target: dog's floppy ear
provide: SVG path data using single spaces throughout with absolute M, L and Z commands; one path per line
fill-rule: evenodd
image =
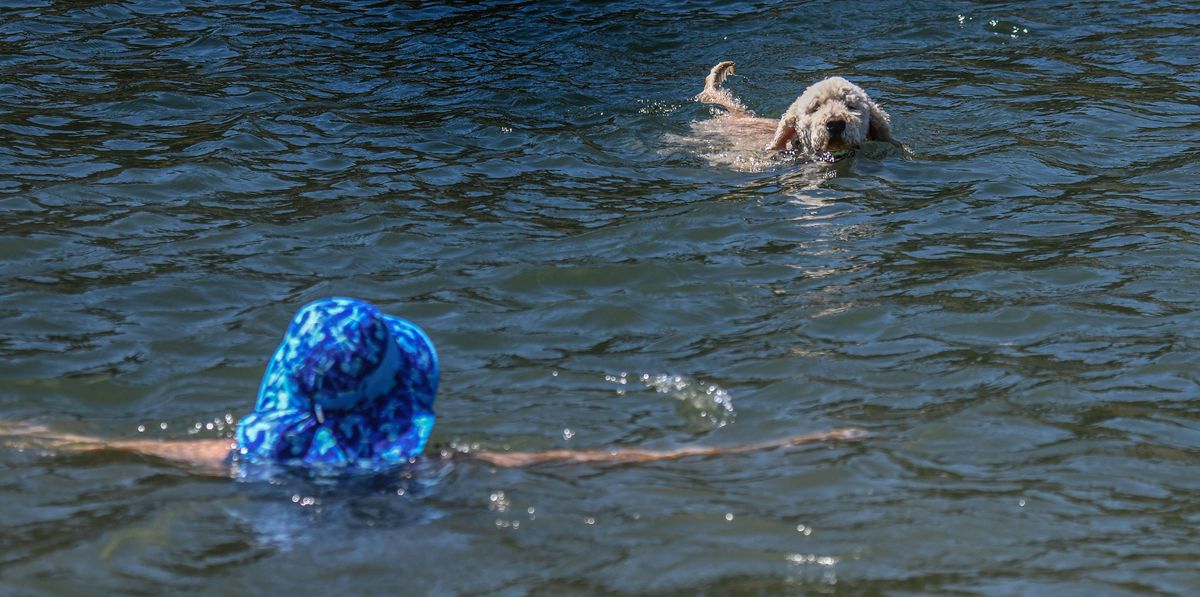
M 878 106 L 874 101 L 867 100 L 870 112 L 868 130 L 868 139 L 890 143 L 896 145 L 900 145 L 892 136 L 892 131 L 890 117 L 887 112 Z
M 773 139 L 766 148 L 768 150 L 783 150 L 788 148 L 788 143 L 797 133 L 797 126 L 798 118 L 790 111 L 782 116 L 779 122 Z

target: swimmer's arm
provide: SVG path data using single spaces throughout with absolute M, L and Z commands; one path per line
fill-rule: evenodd
M 44 426 L 0 420 L 0 436 L 7 436 L 4 443 L 13 446 L 31 445 L 37 447 L 77 452 L 108 450 L 126 451 L 165 459 L 205 474 L 226 477 L 229 473 L 228 457 L 237 445 L 230 439 L 180 440 L 116 440 L 54 431 Z M 638 449 L 584 450 L 553 450 L 537 452 L 502 452 L 476 451 L 462 455 L 500 467 L 517 467 L 548 463 L 641 463 L 676 460 L 689 457 L 723 455 L 766 450 L 817 442 L 857 440 L 866 436 L 868 432 L 859 428 L 843 428 L 821 433 L 793 436 L 763 443 L 721 447 L 691 447 L 662 451 Z
M 56 431 L 41 425 L 7 421 L 0 421 L 0 436 L 6 436 L 4 443 L 16 447 L 28 446 L 72 452 L 88 452 L 104 450 L 126 451 L 165 459 L 188 467 L 203 473 L 224 476 L 229 474 L 228 458 L 235 444 L 231 439 L 178 440 L 116 440 Z
M 856 440 L 866 436 L 868 432 L 859 428 L 841 428 L 822 433 L 799 435 L 762 443 L 723 447 L 691 447 L 662 451 L 635 449 L 589 450 L 555 450 L 536 452 L 503 452 L 475 451 L 464 455 L 499 467 L 515 467 L 557 462 L 566 463 L 642 463 L 673 460 L 698 456 L 713 456 L 766 450 L 817 442 L 840 440 Z
M 104 447 L 108 449 L 124 450 L 160 458 L 185 465 L 198 471 L 219 476 L 226 476 L 230 475 L 229 456 L 236 447 L 236 442 L 229 439 L 205 439 L 201 440 L 126 440 L 108 441 Z

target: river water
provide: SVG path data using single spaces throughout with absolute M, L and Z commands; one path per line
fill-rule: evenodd
M 251 406 L 263 367 L 296 308 L 331 294 L 361 297 L 423 325 L 440 349 L 443 367 L 435 445 L 512 449 L 721 446 L 856 425 L 871 433 L 862 441 L 645 465 L 554 465 L 501 471 L 468 462 L 427 461 L 402 474 L 333 483 L 294 479 L 252 483 L 200 476 L 158 460 L 111 452 L 69 454 L 0 449 L 0 585 L 5 593 L 315 592 L 438 594 L 651 592 L 1104 594 L 1200 591 L 1200 275 L 1200 10 L 1194 2 L 750 2 L 476 3 L 0 0 L 0 417 L 109 437 L 218 438 Z M 776 116 L 811 82 L 837 73 L 863 86 L 890 114 L 911 155 L 878 148 L 834 164 L 760 164 L 711 144 L 681 142 L 711 109 L 692 101 L 709 67 L 722 59 L 739 64 L 728 86 L 761 115 Z

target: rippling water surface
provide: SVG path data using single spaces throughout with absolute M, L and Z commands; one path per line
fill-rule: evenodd
M 860 442 L 638 466 L 549 466 L 512 470 L 428 461 L 404 476 L 327 485 L 308 482 L 244 483 L 196 476 L 160 461 L 115 453 L 72 455 L 0 449 L 0 582 L 8 593 L 209 590 L 461 593 L 982 591 L 992 593 L 1200 591 L 1200 323 L 1200 165 L 1200 11 L 1193 2 L 902 3 L 764 2 L 721 3 L 65 2 L 0 0 L 0 416 L 113 437 L 219 437 L 251 405 L 263 367 L 294 309 L 322 295 L 357 295 L 421 323 L 441 349 L 444 370 L 434 442 L 506 449 L 728 445 L 854 424 L 872 432 Z M 737 60 L 729 86 L 760 114 L 777 116 L 809 82 L 837 73 L 863 86 L 889 111 L 912 156 L 873 150 L 836 164 L 783 165 L 752 173 L 709 160 L 714 150 L 676 142 L 711 111 L 691 101 L 712 63 Z

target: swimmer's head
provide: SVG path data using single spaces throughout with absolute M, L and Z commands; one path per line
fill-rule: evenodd
M 289 329 L 285 349 L 288 379 L 295 391 L 307 397 L 326 412 L 351 410 L 384 398 L 394 382 L 389 375 L 399 367 L 394 362 L 399 354 L 387 325 L 375 308 L 367 304 L 353 305 L 348 309 L 332 299 L 307 305 L 298 312 Z
M 244 460 L 323 468 L 376 470 L 408 461 L 422 452 L 435 419 L 432 407 L 438 384 L 438 358 L 431 342 L 421 329 L 404 319 L 384 315 L 371 305 L 353 298 L 321 299 L 299 310 L 265 372 L 255 410 L 239 422 L 237 436 L 239 452 Z

